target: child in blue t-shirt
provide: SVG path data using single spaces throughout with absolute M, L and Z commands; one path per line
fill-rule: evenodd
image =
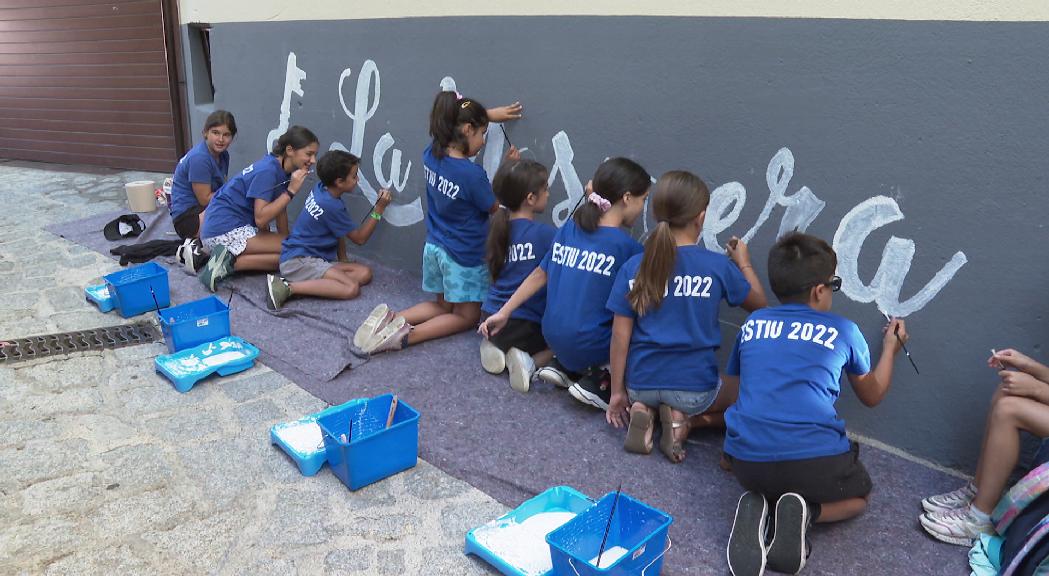
M 537 377 L 555 385 L 568 388 L 573 398 L 606 411 L 610 393 L 609 379 L 607 371 L 613 314 L 605 307 L 618 271 L 628 259 L 642 251 L 642 247 L 622 227 L 631 227 L 643 211 L 645 198 L 651 185 L 651 177 L 638 163 L 625 158 L 613 158 L 601 163 L 587 189 L 588 194 L 573 216 L 558 232 L 549 252 L 498 312 L 489 317 L 480 327 L 481 334 L 491 337 L 504 328 L 512 313 L 545 286 L 547 290 L 547 301 L 542 322 L 543 336 L 556 356 L 552 363 L 536 372 Z
M 552 243 L 556 230 L 552 225 L 535 221 L 534 215 L 545 211 L 548 199 L 548 169 L 534 160 L 511 160 L 502 164 L 493 179 L 493 188 L 500 205 L 499 209 L 492 217 L 486 248 L 486 259 L 492 281 L 482 308 L 483 315 L 495 314 L 540 262 Z M 542 289 L 512 313 L 507 326 L 494 336 L 482 339 L 480 349 L 482 368 L 496 375 L 508 369 L 511 388 L 521 392 L 528 392 L 535 365 L 543 365 L 553 356 L 542 334 L 541 322 L 546 303 L 546 290 Z
M 794 232 L 781 238 L 768 253 L 769 284 L 782 305 L 753 312 L 740 330 L 723 377 L 726 384 L 738 385 L 739 398 L 725 413 L 727 431 L 724 449 L 737 479 L 747 491 L 739 500 L 726 555 L 733 575 L 761 574 L 766 566 L 778 572 L 795 574 L 804 566 L 807 555 L 806 531 L 811 522 L 836 522 L 864 513 L 872 486 L 870 477 L 858 458 L 858 445 L 847 438 L 845 424 L 834 408 L 840 392 L 839 380 L 844 370 L 859 400 L 871 408 L 881 402 L 890 387 L 895 356 L 908 337 L 903 320 L 890 320 L 882 340 L 883 353 L 872 371 L 867 343 L 854 322 L 830 312 L 834 293 L 840 288 L 841 279 L 833 275 L 837 264 L 835 252 L 825 241 L 809 235 Z M 765 537 L 770 501 L 776 501 L 771 544 L 766 547 Z
M 356 298 L 360 292 L 360 287 L 371 282 L 372 271 L 363 264 L 336 261 L 340 239 L 345 237 L 360 246 L 369 240 L 391 199 L 391 193 L 385 189 L 380 190 L 376 204 L 362 226 L 351 218 L 341 197 L 355 188 L 358 182 L 359 157 L 345 151 L 333 150 L 321 157 L 317 164 L 317 174 L 320 181 L 309 194 L 290 234 L 284 241 L 279 265 L 280 276 L 269 274 L 267 278 L 269 302 L 274 310 L 279 310 L 287 299 L 295 295 L 303 295 L 346 300 Z
M 206 119 L 202 134 L 203 140 L 192 148 L 178 163 L 173 176 L 169 208 L 174 227 L 180 238 L 187 240 L 197 238 L 202 215 L 215 192 L 225 183 L 228 173 L 230 156 L 228 148 L 237 132 L 235 120 L 230 111 L 218 110 L 211 113 Z
M 418 304 L 398 313 L 392 313 L 386 303 L 376 306 L 355 333 L 353 344 L 365 353 L 373 354 L 463 332 L 477 325 L 488 286 L 488 271 L 483 259 L 489 216 L 499 208 L 484 168 L 471 160 L 483 146 L 490 121 L 499 122 L 521 117 L 520 103 L 488 110 L 476 100 L 460 96 L 457 92 L 443 91 L 436 96 L 430 117 L 430 134 L 434 140 L 423 152 L 423 170 L 426 182 L 426 221 L 427 235 L 422 257 L 424 291 L 435 294 L 436 300 Z M 510 147 L 508 158 L 519 158 L 516 148 Z
M 203 140 L 192 148 L 179 162 L 173 174 L 169 209 L 175 231 L 185 241 L 176 255 L 190 273 L 194 273 L 203 260 L 198 237 L 203 214 L 212 197 L 227 180 L 230 156 L 228 148 L 237 132 L 235 120 L 230 111 L 218 110 L 211 113 L 206 119 L 202 133 Z
M 710 197 L 706 184 L 694 174 L 682 170 L 665 173 L 655 186 L 650 205 L 657 224 L 645 243 L 645 252 L 629 259 L 620 270 L 606 305 L 614 315 L 611 345 L 611 399 L 605 415 L 608 422 L 618 428 L 630 420 L 624 446 L 627 451 L 646 454 L 652 452 L 652 434 L 656 408 L 662 425 L 660 449 L 675 464 L 684 460 L 684 443 L 692 427 L 723 425 L 723 413 L 737 397 L 733 386 L 721 386 L 715 354 L 721 343 L 718 315 L 721 301 L 750 310 L 766 306 L 764 290 L 752 267 L 746 243 L 734 238 L 728 245 L 729 258 L 697 245 Z
M 197 276 L 212 293 L 218 281 L 236 271 L 277 271 L 282 243 L 289 231 L 286 207 L 301 187 L 315 159 L 319 144 L 315 134 L 302 126 L 292 126 L 276 142 L 272 152 L 246 168 L 223 186 L 210 202 L 200 233 L 202 244 L 211 254 L 207 263 Z M 270 226 L 276 220 L 277 233 L 270 232 Z

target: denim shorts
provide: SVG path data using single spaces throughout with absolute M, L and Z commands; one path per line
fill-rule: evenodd
M 699 392 L 679 390 L 634 389 L 628 387 L 627 391 L 630 402 L 639 402 L 649 407 L 657 407 L 661 404 L 665 404 L 689 417 L 701 414 L 710 408 L 715 401 L 722 384 L 719 378 L 718 385 L 713 389 Z
M 423 274 L 422 287 L 424 291 L 436 294 L 443 294 L 444 300 L 452 303 L 483 302 L 487 295 L 489 284 L 489 272 L 485 265 L 470 267 L 463 266 L 454 261 L 442 247 L 427 242 L 424 246 L 422 262 Z

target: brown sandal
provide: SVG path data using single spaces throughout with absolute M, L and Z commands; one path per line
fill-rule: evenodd
M 636 409 L 631 405 L 629 423 L 626 438 L 624 444 L 624 449 L 628 452 L 642 454 L 650 454 L 653 448 L 653 439 L 654 415 L 647 407 Z
M 687 417 L 681 420 L 675 420 L 670 406 L 661 403 L 659 410 L 659 414 L 662 426 L 660 445 L 660 449 L 669 460 L 673 463 L 681 463 L 685 460 L 684 440 L 677 440 L 675 436 L 675 431 L 680 428 L 685 428 L 684 438 L 687 439 L 690 428 L 690 423 Z

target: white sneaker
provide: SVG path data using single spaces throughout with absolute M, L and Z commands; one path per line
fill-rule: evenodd
M 549 365 L 539 368 L 535 374 L 537 378 L 552 385 L 562 388 L 569 388 L 576 383 L 562 370 L 560 365 L 555 358 Z
M 507 368 L 507 357 L 503 352 L 486 338 L 482 338 L 480 345 L 480 358 L 483 369 L 490 374 L 500 374 Z
M 994 534 L 994 528 L 990 522 L 979 522 L 972 513 L 969 506 L 944 512 L 937 512 L 922 514 L 919 519 L 922 526 L 931 536 L 945 543 L 968 547 L 972 546 L 974 540 L 982 534 Z
M 976 493 L 976 487 L 970 482 L 963 487 L 953 491 L 928 497 L 922 500 L 921 504 L 925 512 L 933 513 L 936 512 L 944 512 L 960 508 L 969 506 L 975 497 Z
M 385 303 L 381 303 L 374 308 L 356 331 L 352 341 L 354 346 L 359 349 L 363 350 L 371 337 L 380 331 L 393 320 L 393 313 Z
M 404 341 L 410 332 L 412 327 L 402 316 L 396 316 L 393 320 L 377 333 L 372 336 L 365 344 L 362 350 L 368 354 L 373 355 L 384 351 L 395 350 L 401 350 L 404 346 Z
M 532 375 L 535 371 L 535 366 L 533 358 L 525 352 L 517 348 L 511 348 L 506 354 L 506 362 L 509 373 L 510 386 L 513 390 L 524 393 L 529 392 Z

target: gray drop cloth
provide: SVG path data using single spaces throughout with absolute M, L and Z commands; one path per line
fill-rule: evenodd
M 578 404 L 564 391 L 538 383 L 528 395 L 511 391 L 505 378 L 485 374 L 478 363 L 478 335 L 462 334 L 377 357 L 343 372 L 349 333 L 377 302 L 386 301 L 396 310 L 425 299 L 416 275 L 375 266 L 375 280 L 356 301 L 342 302 L 307 299 L 290 301 L 280 320 L 264 308 L 262 276 L 237 277 L 233 310 L 233 332 L 262 348 L 262 361 L 330 405 L 356 397 L 393 392 L 420 412 L 420 455 L 428 461 L 512 507 L 553 485 L 570 485 L 595 498 L 615 489 L 621 481 L 624 492 L 674 516 L 670 534 L 674 542 L 662 574 L 727 574 L 724 551 L 740 489 L 733 477 L 717 468 L 722 434 L 694 431 L 685 463 L 672 465 L 658 451 L 646 457 L 622 451 L 623 432 L 605 425 L 602 412 Z M 925 535 L 917 524 L 920 497 L 956 488 L 962 481 L 877 449 L 864 447 L 860 453 L 876 485 L 867 515 L 831 527 L 817 526 L 812 532 L 812 555 L 804 573 L 814 575 L 892 574 L 953 575 L 969 573 L 964 549 L 937 543 Z M 102 227 L 114 214 L 52 227 L 55 233 L 108 255 L 109 244 L 101 235 Z M 194 278 L 167 262 L 175 301 L 184 302 L 207 293 Z

